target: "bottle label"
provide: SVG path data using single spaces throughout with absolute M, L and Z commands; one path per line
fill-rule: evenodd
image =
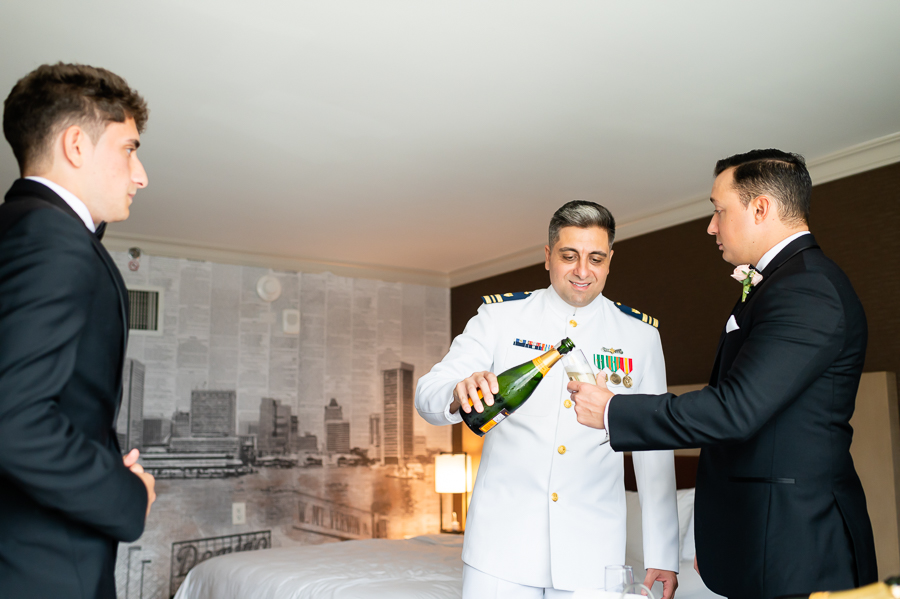
M 533 364 L 538 368 L 542 375 L 546 375 L 550 369 L 561 357 L 560 353 L 554 349 L 532 360 Z
M 492 419 L 486 423 L 480 428 L 481 432 L 485 433 L 504 420 L 510 413 L 504 408 Z

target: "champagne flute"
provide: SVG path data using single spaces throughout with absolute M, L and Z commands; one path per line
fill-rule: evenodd
M 563 357 L 563 364 L 570 381 L 576 381 L 593 384 L 596 384 L 596 379 L 594 375 L 592 367 L 582 351 L 578 349 L 574 349 Z

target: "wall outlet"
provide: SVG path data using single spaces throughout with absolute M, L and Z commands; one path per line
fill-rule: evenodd
M 243 502 L 236 502 L 232 504 L 232 524 L 237 525 L 246 524 L 246 504 Z

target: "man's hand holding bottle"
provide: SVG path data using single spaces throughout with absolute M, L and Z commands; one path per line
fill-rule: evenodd
M 480 371 L 473 374 L 457 384 L 453 393 L 453 400 L 450 407 L 450 413 L 457 413 L 461 407 L 465 413 L 470 413 L 473 409 L 479 413 L 484 411 L 485 405 L 490 406 L 494 403 L 493 395 L 499 392 L 499 386 L 497 376 L 491 371 Z M 482 400 L 478 393 L 479 388 L 484 399 Z

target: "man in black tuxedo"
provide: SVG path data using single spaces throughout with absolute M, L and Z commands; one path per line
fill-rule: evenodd
M 852 437 L 851 418 L 866 351 L 867 325 L 863 308 L 844 272 L 821 252 L 808 228 L 811 181 L 802 157 L 776 150 L 757 150 L 718 161 L 711 199 L 715 210 L 707 232 L 714 236 L 725 260 L 739 266 L 736 278 L 749 278 L 723 332 L 708 388 L 684 394 L 612 396 L 600 375 L 597 385 L 569 383 L 580 423 L 608 430 L 613 449 L 623 451 L 701 447 L 695 506 L 696 564 L 709 589 L 733 599 L 762 599 L 859 586 L 877 580 L 874 540 L 863 490 L 849 452 Z
M 114 429 L 122 392 L 122 376 L 128 329 L 127 291 L 113 261 L 98 239 L 106 222 L 125 220 L 135 191 L 147 185 L 147 176 L 135 153 L 148 112 L 144 100 L 114 73 L 84 65 L 41 65 L 17 83 L 4 103 L 3 127 L 23 176 L 13 183 L 0 210 L 0 596 L 35 599 L 116 598 L 114 571 L 118 542 L 137 540 L 154 497 L 154 478 L 141 470 L 135 450 L 123 458 Z

